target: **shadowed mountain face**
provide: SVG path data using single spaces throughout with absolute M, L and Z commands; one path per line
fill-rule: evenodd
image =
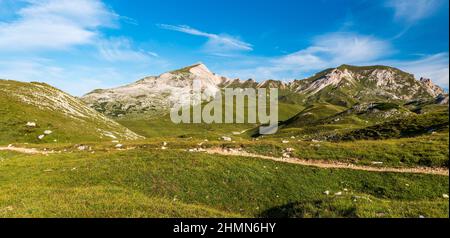
M 194 79 L 202 80 L 202 91 L 208 96 L 213 96 L 223 88 L 278 88 L 282 91 L 280 100 L 286 102 L 305 105 L 312 105 L 316 103 L 327 103 L 341 107 L 349 108 L 356 104 L 362 103 L 383 102 L 387 101 L 401 103 L 419 99 L 428 100 L 440 97 L 439 101 L 445 103 L 444 91 L 427 79 L 416 80 L 413 75 L 391 67 L 383 66 L 374 66 L 360 67 L 345 65 L 336 68 L 324 70 L 309 78 L 290 82 L 285 82 L 274 80 L 268 80 L 260 83 L 250 80 L 231 79 L 213 74 L 204 64 L 198 64 L 163 74 L 142 79 L 134 83 L 117 88 L 109 89 L 99 89 L 89 93 L 82 97 L 83 101 L 96 110 L 112 117 L 119 117 L 133 115 L 155 115 L 166 114 L 171 105 L 178 103 L 188 103 L 188 96 Z

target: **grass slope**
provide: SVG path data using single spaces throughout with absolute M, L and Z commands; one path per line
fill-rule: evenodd
M 0 80 L 0 144 L 6 144 L 18 142 L 39 143 L 66 142 L 113 140 L 115 136 L 118 139 L 135 139 L 140 137 L 126 128 L 100 114 L 84 105 L 81 101 L 63 92 L 48 85 L 39 83 L 27 83 L 12 81 Z M 38 139 L 38 135 L 43 135 L 45 130 L 51 130 L 52 134 L 45 136 L 42 140 Z M 32 122 L 37 123 L 35 127 L 26 126 L 27 122 Z
M 442 194 L 449 194 L 449 177 L 428 175 L 380 173 L 346 170 L 321 169 L 241 157 L 229 157 L 185 152 L 178 150 L 142 149 L 124 151 L 110 150 L 92 152 L 73 152 L 46 156 L 38 155 L 24 155 L 1 151 L 0 176 L 0 217 L 40 217 L 44 216 L 91 217 L 192 217 L 212 216 L 229 217 L 235 216 L 254 217 L 273 217 L 283 213 L 287 209 L 279 209 L 294 204 L 300 204 L 307 208 L 299 210 L 298 205 L 294 206 L 294 215 L 284 214 L 284 216 L 297 216 L 312 213 L 325 217 L 418 217 L 422 215 L 428 217 L 448 217 L 448 200 L 442 198 Z M 339 191 L 343 192 L 343 196 L 333 196 Z M 325 195 L 323 191 L 330 191 L 331 195 Z

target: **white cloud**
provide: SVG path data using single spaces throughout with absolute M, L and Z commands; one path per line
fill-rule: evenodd
M 220 55 L 227 55 L 234 52 L 239 51 L 252 51 L 253 47 L 251 44 L 244 42 L 234 37 L 222 34 L 223 35 L 214 34 L 205 32 L 183 25 L 177 25 L 179 26 L 164 24 L 159 24 L 158 26 L 163 29 L 169 30 L 176 31 L 192 35 L 205 37 L 209 39 L 205 46 L 205 50 L 211 54 Z
M 360 35 L 352 33 L 332 33 L 317 37 L 313 42 L 312 46 L 289 55 L 283 56 L 278 59 L 274 60 L 275 64 L 289 66 L 287 67 L 297 68 L 297 70 L 311 70 L 335 66 L 335 65 L 344 63 L 348 64 L 371 61 L 387 55 L 391 52 L 391 48 L 388 42 L 369 36 Z
M 242 69 L 242 66 L 236 65 L 237 69 L 232 69 L 224 71 L 234 77 L 251 78 L 260 80 L 269 78 L 282 79 L 292 79 L 306 76 L 313 72 L 331 67 L 335 67 L 344 64 L 362 64 L 380 59 L 387 56 L 392 53 L 390 43 L 370 36 L 360 35 L 353 33 L 340 33 L 333 33 L 320 36 L 314 39 L 311 46 L 293 53 L 277 57 L 269 58 L 258 57 L 253 59 L 251 56 L 245 57 L 241 60 L 248 62 L 254 62 L 246 64 Z
M 158 56 L 158 54 L 140 49 L 135 49 L 132 44 L 132 43 L 129 39 L 121 37 L 122 38 L 114 38 L 106 40 L 101 40 L 98 44 L 99 51 L 102 58 L 108 61 L 113 62 L 141 62 L 143 63 L 151 61 L 151 59 Z
M 434 14 L 437 9 L 441 6 L 443 0 L 387 0 L 387 7 L 393 8 L 395 12 L 395 19 L 405 21 L 408 23 L 412 23 L 426 18 Z
M 92 43 L 98 35 L 98 27 L 111 27 L 115 25 L 118 15 L 108 8 L 99 0 L 44 0 L 40 1 L 34 0 L 25 0 L 25 6 L 17 11 L 17 18 L 11 21 L 5 22 L 0 22 L 0 51 L 24 51 L 64 49 L 74 46 Z

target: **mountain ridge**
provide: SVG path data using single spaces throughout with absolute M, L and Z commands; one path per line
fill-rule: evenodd
M 202 86 L 202 91 L 206 96 L 203 100 L 213 97 L 224 88 L 268 88 L 273 87 L 296 94 L 306 105 L 319 102 L 326 102 L 341 106 L 349 107 L 360 102 L 407 101 L 421 98 L 434 99 L 445 93 L 443 89 L 436 85 L 429 79 L 422 78 L 417 81 L 413 75 L 393 67 L 380 65 L 370 66 L 360 66 L 344 65 L 334 68 L 330 68 L 319 72 L 309 78 L 287 82 L 271 79 L 260 82 L 250 79 L 246 80 L 234 79 L 218 75 L 210 71 L 207 66 L 202 63 L 197 63 L 180 69 L 167 72 L 157 76 L 149 76 L 130 84 L 110 89 L 97 89 L 81 97 L 83 101 L 96 110 L 109 116 L 116 117 L 141 114 L 156 115 L 162 112 L 167 112 L 171 106 L 177 103 L 184 104 L 189 104 L 189 93 L 195 79 L 200 79 Z

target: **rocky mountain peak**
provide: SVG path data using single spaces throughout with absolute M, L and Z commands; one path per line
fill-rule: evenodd
M 421 83 L 425 88 L 427 92 L 431 94 L 431 95 L 436 97 L 437 96 L 445 93 L 443 89 L 440 87 L 434 84 L 431 79 L 427 78 L 421 77 L 419 81 L 421 82 Z
M 96 90 L 83 96 L 83 100 L 96 110 L 101 111 L 110 116 L 122 116 L 128 114 L 140 113 L 151 114 L 158 113 L 169 108 L 175 104 L 190 104 L 190 94 L 194 81 L 198 79 L 201 83 L 201 89 L 205 98 L 214 97 L 220 90 L 219 85 L 228 80 L 227 78 L 219 76 L 213 73 L 202 63 L 198 63 L 187 67 L 165 73 L 158 76 L 150 76 L 131 84 L 116 88 L 104 90 Z

